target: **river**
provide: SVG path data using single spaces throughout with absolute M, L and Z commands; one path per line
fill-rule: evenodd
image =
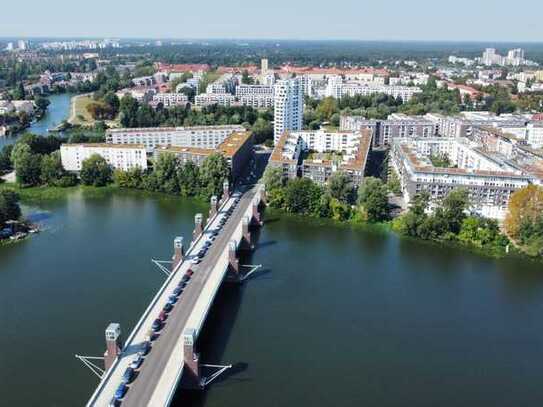
M 48 135 L 48 129 L 53 128 L 68 118 L 70 109 L 70 101 L 73 94 L 67 93 L 62 94 L 55 94 L 48 97 L 51 102 L 44 117 L 38 121 L 34 121 L 29 128 L 25 129 L 24 132 L 28 132 L 39 135 Z M 0 137 L 0 149 L 5 145 L 14 143 L 19 135 L 18 133 L 17 135 Z
M 255 253 L 244 262 L 263 265 L 263 272 L 239 288 L 226 287 L 220 293 L 203 332 L 200 348 L 204 363 L 232 363 L 236 367 L 206 392 L 179 396 L 174 405 L 213 406 L 438 406 L 531 406 L 543 403 L 542 368 L 538 362 L 543 358 L 543 265 L 520 259 L 495 260 L 429 243 L 400 239 L 392 234 L 358 230 L 268 212 Z M 194 213 L 207 209 L 194 202 L 136 192 L 118 192 L 100 197 L 86 197 L 75 191 L 65 199 L 24 208 L 26 214 L 42 224 L 45 232 L 14 245 L 0 248 L 0 405 L 69 407 L 84 404 L 98 381 L 73 355 L 101 355 L 104 350 L 104 328 L 111 320 L 120 322 L 126 336 L 164 279 L 151 263 L 150 258 L 169 259 L 174 235 L 191 235 Z M 29 130 L 40 135 L 68 115 L 70 95 L 53 95 L 48 115 Z
M 541 264 L 520 259 L 494 260 L 460 250 L 398 238 L 391 234 L 360 230 L 268 212 L 254 254 L 243 262 L 263 265 L 263 271 L 239 288 L 226 287 L 220 293 L 202 335 L 200 346 L 204 363 L 234 363 L 235 369 L 203 393 L 179 397 L 174 405 L 211 406 L 493 406 L 534 406 L 543 401 L 541 360 L 543 356 L 543 276 Z M 73 355 L 101 355 L 104 350 L 104 329 L 111 320 L 120 322 L 126 336 L 164 279 L 149 260 L 169 258 L 173 236 L 190 236 L 194 213 L 206 209 L 194 202 L 136 192 L 118 192 L 88 199 L 76 191 L 65 199 L 24 209 L 43 225 L 46 231 L 23 242 L 0 248 L 0 392 L 2 405 L 45 406 L 74 406 L 83 404 L 98 381 Z

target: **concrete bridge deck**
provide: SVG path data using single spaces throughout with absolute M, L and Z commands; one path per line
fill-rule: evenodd
M 189 262 L 203 246 L 212 231 L 219 227 L 220 220 L 230 208 L 234 206 L 234 195 L 225 201 L 219 209 L 218 214 L 208 222 L 200 237 L 194 242 L 185 255 L 185 260 L 176 267 L 155 296 L 127 340 L 120 355 L 105 374 L 96 390 L 88 402 L 86 406 L 108 406 L 122 380 L 122 376 L 126 369 L 135 358 L 142 345 L 148 338 L 152 323 L 158 316 L 162 308 L 189 268 L 195 272 L 170 313 L 157 339 L 152 342 L 152 348 L 141 367 L 122 402 L 122 406 L 168 406 L 183 375 L 185 357 L 183 348 L 184 334 L 188 328 L 193 330 L 195 341 L 200 332 L 216 294 L 228 271 L 230 259 L 229 244 L 233 240 L 237 248 L 243 241 L 243 218 L 252 217 L 255 203 L 259 203 L 263 187 L 261 183 L 236 192 L 241 194 L 240 200 L 200 264 L 194 265 Z

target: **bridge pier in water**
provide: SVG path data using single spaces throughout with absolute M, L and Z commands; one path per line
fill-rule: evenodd
M 203 214 L 199 213 L 195 215 L 195 228 L 193 232 L 193 242 L 197 240 L 199 238 L 203 231 Z
M 172 258 L 172 262 L 171 271 L 174 271 L 181 262 L 182 262 L 184 258 L 183 237 L 179 236 L 174 239 L 174 253 Z
M 122 348 L 122 344 L 120 336 L 121 334 L 120 323 L 110 323 L 105 331 L 106 349 L 104 354 L 104 358 L 105 372 L 112 366 L 116 359 L 120 355 Z
M 183 334 L 184 369 L 180 384 L 183 389 L 203 389 L 199 358 L 199 354 L 195 351 L 196 335 L 195 329 L 191 328 L 187 328 Z
M 208 224 L 217 213 L 218 209 L 218 200 L 217 196 L 212 196 L 210 200 L 210 206 L 208 222 Z

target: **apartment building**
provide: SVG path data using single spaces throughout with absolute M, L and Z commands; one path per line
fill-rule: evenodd
M 490 153 L 479 145 L 465 138 L 441 138 L 409 139 L 394 139 L 391 149 L 391 166 L 400 178 L 401 187 L 405 201 L 410 202 L 416 194 L 426 191 L 430 194 L 433 206 L 440 201 L 452 190 L 456 188 L 465 188 L 469 193 L 470 202 L 472 211 L 486 217 L 497 219 L 503 219 L 506 213 L 510 196 L 517 190 L 535 181 L 533 172 L 526 171 L 524 167 L 502 158 L 497 154 Z M 450 168 L 435 167 L 430 160 L 431 155 L 447 155 L 452 164 Z
M 120 145 L 106 144 L 62 144 L 60 149 L 62 166 L 65 170 L 70 171 L 77 172 L 81 171 L 83 161 L 96 154 L 104 158 L 112 168 L 127 171 L 134 168 L 139 168 L 143 170 L 147 169 L 147 158 L 145 146 L 141 144 L 124 144 Z
M 277 81 L 274 87 L 274 142 L 277 143 L 282 134 L 286 131 L 292 131 L 301 130 L 303 123 L 303 91 L 300 79 L 295 78 L 291 79 L 281 80 Z
M 273 86 L 259 85 L 240 85 L 236 87 L 235 95 L 240 104 L 246 106 L 250 106 L 254 108 L 269 108 L 273 107 L 274 103 L 274 90 Z
M 316 131 L 285 132 L 276 144 L 270 158 L 270 166 L 281 169 L 285 178 L 293 179 L 299 176 L 308 178 L 319 184 L 325 184 L 333 173 L 341 171 L 349 175 L 355 185 L 359 185 L 363 179 L 369 152 L 371 148 L 371 131 L 364 129 L 360 131 L 349 131 L 331 132 L 321 129 Z
M 234 132 L 241 132 L 245 130 L 243 126 L 237 125 L 224 125 L 222 126 L 204 126 L 165 128 L 132 128 L 110 129 L 106 131 L 106 143 L 115 145 L 118 144 L 142 144 L 150 154 L 159 146 L 191 147 L 200 148 L 206 148 L 214 149 Z
M 189 102 L 188 97 L 183 93 L 158 93 L 153 96 L 152 100 L 152 104 L 157 105 L 160 103 L 166 108 L 174 106 L 186 106 Z
M 198 166 L 202 165 L 206 158 L 215 153 L 219 153 L 225 156 L 229 164 L 233 181 L 235 182 L 242 174 L 253 154 L 253 138 L 251 133 L 247 131 L 236 131 L 228 136 L 214 148 L 206 147 L 196 147 L 162 146 L 155 149 L 154 154 L 155 158 L 162 154 L 169 153 L 174 154 L 179 161 L 184 164 L 189 161 L 193 162 Z
M 229 93 L 203 93 L 195 96 L 195 105 L 199 107 L 209 106 L 216 104 L 224 106 L 229 106 L 235 104 L 235 96 Z
M 362 116 L 342 116 L 340 120 L 340 129 L 345 130 L 358 131 L 362 128 L 366 128 L 371 130 L 373 135 L 373 147 L 380 148 L 388 146 L 396 138 L 434 137 L 438 131 L 438 127 L 436 123 L 428 118 L 417 116 L 409 116 L 402 114 L 392 114 L 385 120 L 380 120 L 366 119 Z

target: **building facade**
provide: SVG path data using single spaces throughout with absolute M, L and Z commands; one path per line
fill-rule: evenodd
M 303 94 L 302 85 L 300 79 L 296 78 L 277 81 L 274 87 L 274 142 L 277 143 L 282 134 L 286 131 L 294 131 L 302 129 L 303 121 Z
M 121 145 L 103 144 L 62 144 L 60 149 L 62 166 L 67 171 L 77 172 L 81 171 L 83 161 L 96 154 L 104 158 L 112 168 L 127 171 L 134 168 L 147 169 L 147 157 L 145 147 L 140 144 L 125 144 Z

